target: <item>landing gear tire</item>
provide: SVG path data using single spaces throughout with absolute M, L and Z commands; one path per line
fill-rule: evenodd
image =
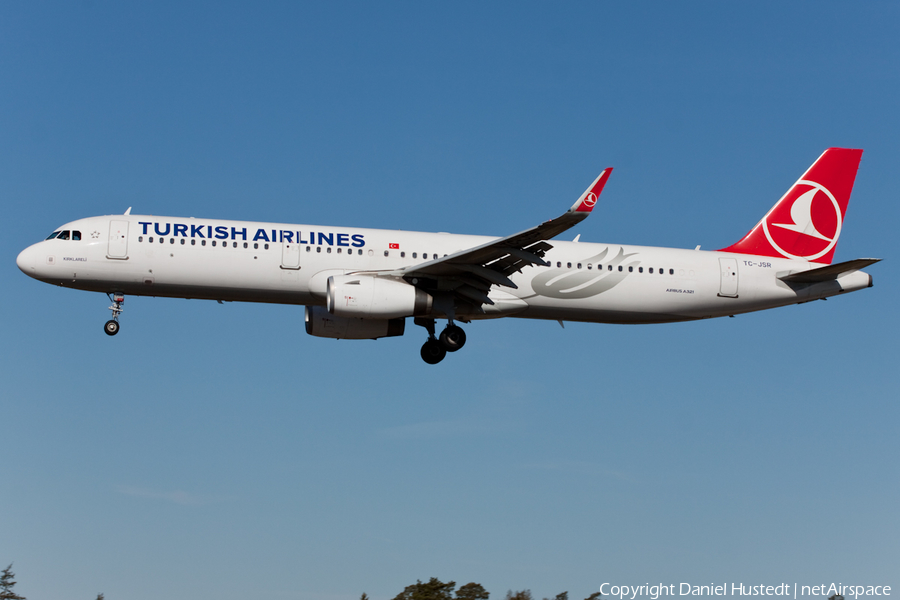
M 123 293 L 116 292 L 114 293 L 107 293 L 107 295 L 113 303 L 109 308 L 112 312 L 112 319 L 106 322 L 104 326 L 104 332 L 109 336 L 113 336 L 117 334 L 120 328 L 118 321 L 118 316 L 125 310 L 122 308 L 125 298 Z
M 466 339 L 465 331 L 461 327 L 454 325 L 448 325 L 441 333 L 439 339 L 444 348 L 449 352 L 454 352 L 459 350 L 465 345 Z
M 425 342 L 421 349 L 420 353 L 423 360 L 428 364 L 436 364 L 442 361 L 446 355 L 446 348 L 437 340 L 432 338 Z

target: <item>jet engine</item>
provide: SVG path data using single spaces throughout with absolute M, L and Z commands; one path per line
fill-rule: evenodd
M 305 321 L 306 332 L 312 336 L 339 339 L 377 339 L 383 337 L 403 336 L 405 328 L 405 318 L 383 319 L 367 319 L 352 317 L 343 317 L 331 315 L 323 306 L 306 306 Z
M 326 299 L 328 312 L 339 317 L 354 317 L 370 319 L 388 319 L 412 316 L 427 316 L 431 311 L 433 300 L 431 295 L 401 280 L 355 275 L 337 275 L 329 277 L 327 282 Z

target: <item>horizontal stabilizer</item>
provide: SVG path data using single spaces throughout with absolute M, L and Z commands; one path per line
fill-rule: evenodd
M 805 271 L 786 274 L 778 276 L 778 279 L 790 283 L 815 283 L 834 280 L 843 275 L 850 272 L 857 271 L 880 261 L 882 259 L 863 258 L 825 266 Z

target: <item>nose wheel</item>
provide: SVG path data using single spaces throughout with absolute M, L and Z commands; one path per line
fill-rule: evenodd
M 455 352 L 462 348 L 466 341 L 466 335 L 464 330 L 450 321 L 446 327 L 439 336 L 435 336 L 435 319 L 415 318 L 415 324 L 425 327 L 429 334 L 428 338 L 421 348 L 420 355 L 427 364 L 436 364 L 442 361 L 446 356 L 447 352 Z
M 119 315 L 125 310 L 121 307 L 124 302 L 124 294 L 114 293 L 116 294 L 107 294 L 110 299 L 113 303 L 109 308 L 112 312 L 112 318 L 104 324 L 104 331 L 107 335 L 112 336 L 116 335 L 119 331 L 120 327 L 118 320 Z

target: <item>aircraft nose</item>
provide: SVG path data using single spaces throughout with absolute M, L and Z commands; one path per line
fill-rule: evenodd
M 27 275 L 34 276 L 35 272 L 35 252 L 33 246 L 30 246 L 19 253 L 16 262 L 19 269 Z

